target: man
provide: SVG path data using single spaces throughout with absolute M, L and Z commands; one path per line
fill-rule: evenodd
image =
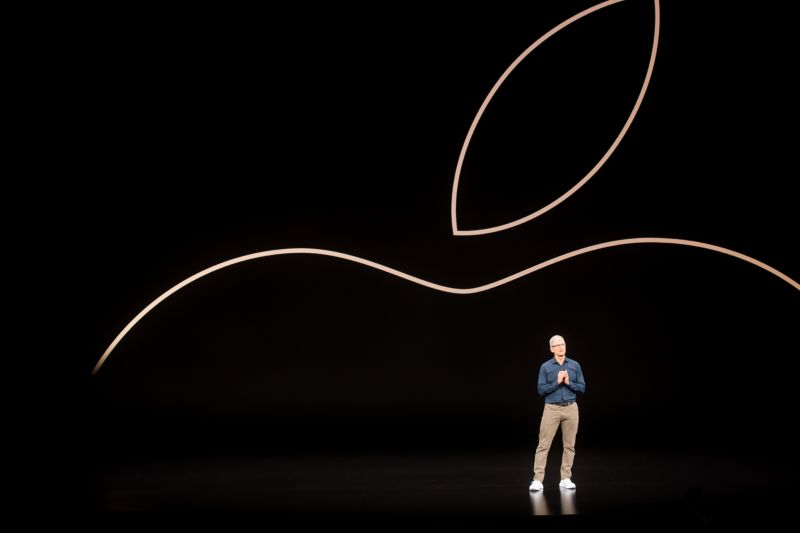
M 573 490 L 577 487 L 571 480 L 573 459 L 575 454 L 575 443 L 579 419 L 578 405 L 576 401 L 577 393 L 584 393 L 586 388 L 581 365 L 575 360 L 566 358 L 566 344 L 563 336 L 555 335 L 549 341 L 550 350 L 555 356 L 541 365 L 538 378 L 538 392 L 544 399 L 545 403 L 540 425 L 539 441 L 534 460 L 533 480 L 530 486 L 531 491 L 542 490 L 548 453 L 553 439 L 560 426 L 562 434 L 563 448 L 559 487 Z

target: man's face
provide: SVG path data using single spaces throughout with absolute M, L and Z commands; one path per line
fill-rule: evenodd
M 564 340 L 555 340 L 553 344 L 550 347 L 551 352 L 558 358 L 564 357 L 566 353 L 566 346 Z

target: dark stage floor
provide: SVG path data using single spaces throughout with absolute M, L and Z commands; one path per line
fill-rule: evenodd
M 289 454 L 266 456 L 134 460 L 98 468 L 90 484 L 95 509 L 104 511 L 263 511 L 276 514 L 327 517 L 381 517 L 407 515 L 438 517 L 528 517 L 540 525 L 594 522 L 647 530 L 660 525 L 707 526 L 742 519 L 759 520 L 789 514 L 787 506 L 789 485 L 774 481 L 781 477 L 756 466 L 745 467 L 737 456 L 579 450 L 573 476 L 578 490 L 562 490 L 557 487 L 559 453 L 551 453 L 545 487 L 541 493 L 529 493 L 532 453 L 520 450 L 505 452 L 475 452 L 423 454 Z

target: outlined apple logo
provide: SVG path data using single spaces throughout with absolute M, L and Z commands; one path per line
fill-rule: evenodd
M 571 258 L 603 249 L 634 244 L 670 244 L 702 249 L 727 255 L 755 265 L 778 277 L 799 291 L 800 284 L 780 271 L 754 258 L 733 250 L 705 242 L 667 237 L 636 237 L 604 242 L 581 248 L 552 258 L 487 284 L 474 287 L 458 288 L 432 282 L 361 257 L 331 250 L 315 248 L 286 248 L 269 250 L 240 256 L 218 263 L 192 275 L 167 290 L 138 313 L 119 333 L 109 345 L 92 370 L 92 375 L 96 375 L 117 346 L 139 321 L 166 299 L 188 285 L 212 273 L 248 261 L 281 255 L 294 254 L 322 255 L 346 260 L 376 269 L 431 289 L 456 295 L 470 295 L 490 290 Z M 472 139 L 484 114 L 489 108 L 493 98 L 513 71 L 543 43 L 571 24 L 598 11 L 619 3 L 624 0 L 608 0 L 578 13 L 559 24 L 543 35 L 527 48 L 512 62 L 490 90 L 479 108 L 465 137 L 454 172 L 451 201 L 451 228 L 453 237 L 465 237 L 486 235 L 509 230 L 543 215 L 568 199 L 596 175 L 617 149 L 637 114 L 647 91 L 655 64 L 658 47 L 660 26 L 660 0 L 654 0 L 653 37 L 649 63 L 636 100 L 622 128 L 599 160 L 572 186 L 550 202 L 530 214 L 495 226 L 478 228 L 464 228 L 459 225 L 457 213 L 460 180 L 465 159 Z

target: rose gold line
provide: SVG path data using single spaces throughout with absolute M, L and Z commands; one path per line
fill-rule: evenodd
M 634 238 L 611 241 L 586 247 L 561 255 L 499 280 L 473 288 L 455 288 L 433 283 L 375 262 L 348 254 L 328 250 L 311 248 L 289 248 L 265 251 L 242 256 L 222 262 L 197 273 L 174 286 L 157 298 L 136 315 L 114 339 L 93 369 L 92 375 L 96 374 L 114 349 L 130 330 L 145 316 L 168 297 L 193 282 L 214 272 L 239 263 L 271 256 L 293 254 L 312 254 L 329 256 L 344 259 L 377 269 L 429 288 L 455 294 L 473 294 L 490 290 L 557 263 L 580 255 L 599 250 L 623 245 L 652 243 L 659 244 L 673 244 L 701 248 L 725 254 L 751 263 L 767 271 L 800 290 L 800 284 L 788 276 L 768 265 L 751 257 L 726 248 L 700 242 L 680 239 L 651 237 L 653 238 Z
M 506 230 L 534 219 L 554 208 L 573 194 L 592 178 L 606 162 L 616 149 L 627 132 L 637 114 L 643 100 L 651 78 L 656 58 L 660 24 L 660 0 L 654 0 L 655 11 L 653 44 L 649 63 L 642 87 L 636 101 L 628 118 L 618 135 L 605 154 L 587 174 L 569 190 L 547 205 L 531 214 L 511 222 L 493 227 L 471 230 L 458 230 L 456 210 L 458 186 L 463 163 L 470 142 L 479 121 L 500 86 L 521 61 L 546 40 L 568 25 L 591 13 L 608 6 L 617 3 L 622 0 L 611 0 L 597 5 L 582 12 L 563 22 L 551 30 L 530 46 L 512 63 L 498 80 L 487 96 L 474 119 L 465 139 L 456 167 L 451 200 L 451 219 L 453 235 L 460 236 L 469 236 L 482 235 Z

